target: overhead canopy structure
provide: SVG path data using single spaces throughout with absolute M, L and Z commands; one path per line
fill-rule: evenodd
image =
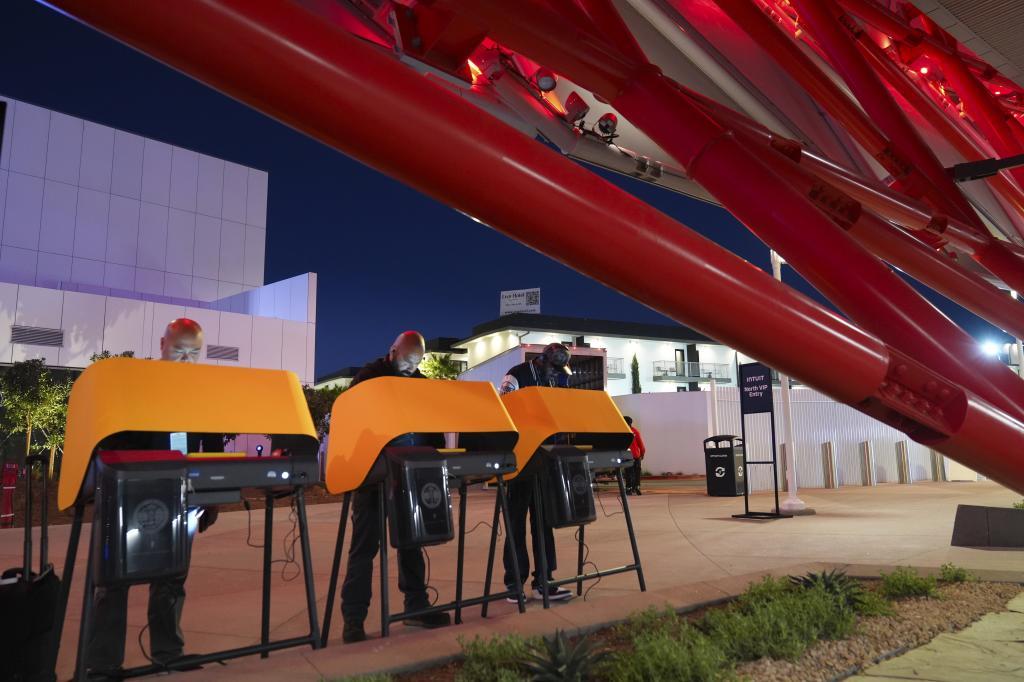
M 1024 290 L 1024 168 L 1024 87 L 957 39 L 962 24 L 999 38 L 972 18 L 970 3 L 958 3 L 955 18 L 905 0 L 343 0 L 184 0 L 174 3 L 126 3 L 113 0 L 48 0 L 55 7 L 692 327 L 894 426 L 991 477 L 1024 492 L 1024 382 L 1004 365 L 981 356 L 976 343 L 892 271 L 895 267 L 1018 337 L 1024 336 L 1024 315 L 1007 290 Z M 538 135 L 570 157 L 722 204 L 834 303 L 846 317 L 839 317 L 534 139 Z M 998 52 L 977 36 L 965 40 L 988 56 Z

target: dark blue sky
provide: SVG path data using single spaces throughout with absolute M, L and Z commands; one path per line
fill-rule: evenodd
M 31 0 L 5 0 L 0 6 L 0 94 L 268 171 L 270 179 L 265 277 L 268 282 L 313 270 L 319 277 L 316 374 L 362 362 L 383 352 L 398 331 L 417 327 L 427 336 L 466 336 L 473 325 L 497 317 L 499 290 L 541 286 L 544 313 L 649 322 L 667 321 L 661 315 L 504 237 L 385 176 Z M 768 269 L 768 249 L 721 209 L 631 180 L 610 175 L 611 180 L 761 267 Z M 979 339 L 1003 336 L 985 322 L 938 297 L 929 296 Z M 821 301 L 814 291 L 787 269 L 787 280 Z

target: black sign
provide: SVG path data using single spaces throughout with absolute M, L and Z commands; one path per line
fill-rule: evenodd
M 760 363 L 748 363 L 739 365 L 740 406 L 742 415 L 773 412 L 773 394 L 770 368 Z

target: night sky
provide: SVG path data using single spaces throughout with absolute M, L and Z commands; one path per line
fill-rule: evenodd
M 320 375 L 382 355 L 398 331 L 414 327 L 428 336 L 467 336 L 474 325 L 497 317 L 500 290 L 541 286 L 543 313 L 644 322 L 669 322 L 661 315 L 472 221 L 449 208 L 142 55 L 30 0 L 4 0 L 0 9 L 0 94 L 270 172 L 265 281 L 270 282 L 311 271 L 319 276 L 316 374 Z M 764 269 L 769 269 L 768 249 L 721 209 L 634 180 L 608 175 L 614 182 Z M 936 296 L 929 297 L 978 339 L 1009 339 L 989 324 Z M 787 268 L 785 280 L 821 301 L 814 291 Z

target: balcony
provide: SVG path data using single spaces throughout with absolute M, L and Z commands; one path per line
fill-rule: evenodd
M 626 378 L 625 361 L 623 358 L 619 358 L 607 357 L 606 364 L 607 377 L 609 380 L 614 379 L 622 379 Z
M 731 383 L 730 364 L 722 363 L 680 362 L 666 361 L 653 361 L 653 381 L 663 381 L 683 383 L 696 383 L 709 382 L 712 378 L 719 383 Z

